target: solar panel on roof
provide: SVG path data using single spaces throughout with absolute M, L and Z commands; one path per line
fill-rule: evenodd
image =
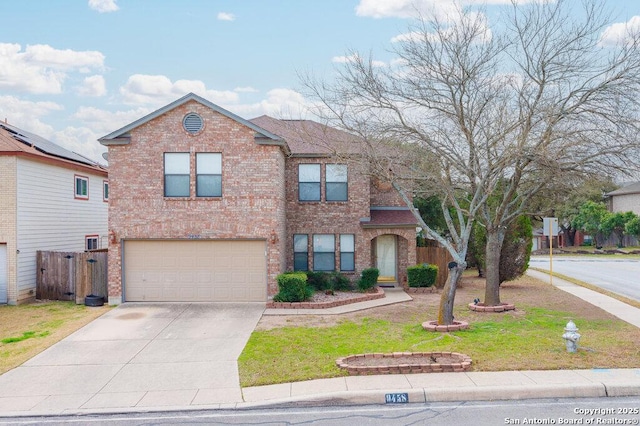
M 14 139 L 33 147 L 42 152 L 51 155 L 90 165 L 96 165 L 96 163 L 80 155 L 66 149 L 50 141 L 32 133 L 20 129 L 5 123 L 0 123 L 0 127 L 1 127 L 13 134 Z

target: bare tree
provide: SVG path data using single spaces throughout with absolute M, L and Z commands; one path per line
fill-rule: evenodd
M 380 67 L 371 59 L 352 51 L 351 60 L 340 71 L 336 82 L 331 84 L 307 78 L 304 83 L 321 105 L 317 112 L 336 125 L 362 136 L 369 145 L 369 161 L 377 165 L 375 171 L 391 181 L 410 206 L 412 194 L 434 194 L 440 197 L 449 230 L 449 239 L 433 231 L 416 215 L 427 235 L 439 241 L 451 254 L 458 265 L 451 269 L 438 321 L 447 325 L 453 321 L 453 301 L 457 281 L 466 265 L 465 259 L 472 224 L 475 220 L 487 229 L 485 305 L 500 305 L 499 280 L 500 251 L 508 226 L 520 215 L 528 212 L 532 198 L 544 189 L 552 190 L 556 181 L 635 170 L 638 164 L 638 117 L 640 94 L 640 37 L 630 29 L 616 46 L 604 43 L 602 36 L 610 21 L 602 9 L 602 0 L 535 1 L 525 4 L 514 0 L 491 29 L 483 12 L 461 9 L 444 21 L 435 16 L 420 18 L 394 51 L 400 66 Z M 391 159 L 390 146 L 396 153 L 400 147 L 408 152 Z

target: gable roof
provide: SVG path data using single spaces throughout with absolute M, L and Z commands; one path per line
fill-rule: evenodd
M 0 155 L 22 155 L 57 162 L 60 166 L 62 164 L 79 166 L 92 169 L 106 175 L 106 168 L 98 163 L 91 160 L 81 155 L 66 149 L 38 135 L 25 131 L 7 123 L 2 122 L 0 125 Z
M 281 137 L 266 130 L 261 128 L 255 124 L 248 121 L 193 93 L 189 93 L 181 98 L 117 130 L 98 139 L 100 143 L 106 146 L 113 145 L 125 145 L 129 143 L 130 139 L 130 131 L 172 110 L 190 101 L 195 101 L 257 132 L 255 136 L 257 142 L 261 144 L 272 144 L 287 147 Z
M 287 143 L 293 155 L 300 155 L 325 156 L 337 153 L 347 154 L 358 153 L 358 145 L 359 138 L 347 132 L 310 120 L 300 120 L 278 119 L 265 115 L 249 120 L 249 121 L 273 133 L 281 136 Z

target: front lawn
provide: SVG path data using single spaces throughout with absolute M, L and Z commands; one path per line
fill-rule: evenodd
M 90 308 L 83 305 L 77 305 L 73 302 L 49 301 L 16 306 L 0 306 L 0 375 L 18 366 L 111 309 L 107 306 Z
M 591 368 L 623 368 L 640 367 L 640 330 L 593 306 L 582 300 L 540 281 L 527 277 L 503 285 L 501 293 L 502 301 L 516 304 L 516 311 L 505 313 L 478 313 L 469 311 L 466 305 L 476 298 L 483 298 L 484 280 L 466 275 L 456 297 L 455 318 L 470 321 L 470 330 L 443 334 L 425 332 L 421 326 L 422 322 L 436 319 L 439 294 L 415 295 L 413 301 L 332 317 L 316 315 L 304 316 L 263 317 L 252 335 L 239 360 L 240 378 L 243 387 L 341 376 L 345 374 L 334 365 L 338 357 L 367 352 L 421 351 L 448 351 L 461 352 L 473 358 L 472 371 L 531 370 Z M 567 354 L 562 335 L 569 319 L 576 323 L 582 336 L 579 353 Z

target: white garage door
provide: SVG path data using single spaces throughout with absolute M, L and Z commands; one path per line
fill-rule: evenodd
M 187 301 L 222 302 L 265 301 L 267 296 L 265 242 L 261 241 L 125 241 L 124 246 L 124 301 Z

